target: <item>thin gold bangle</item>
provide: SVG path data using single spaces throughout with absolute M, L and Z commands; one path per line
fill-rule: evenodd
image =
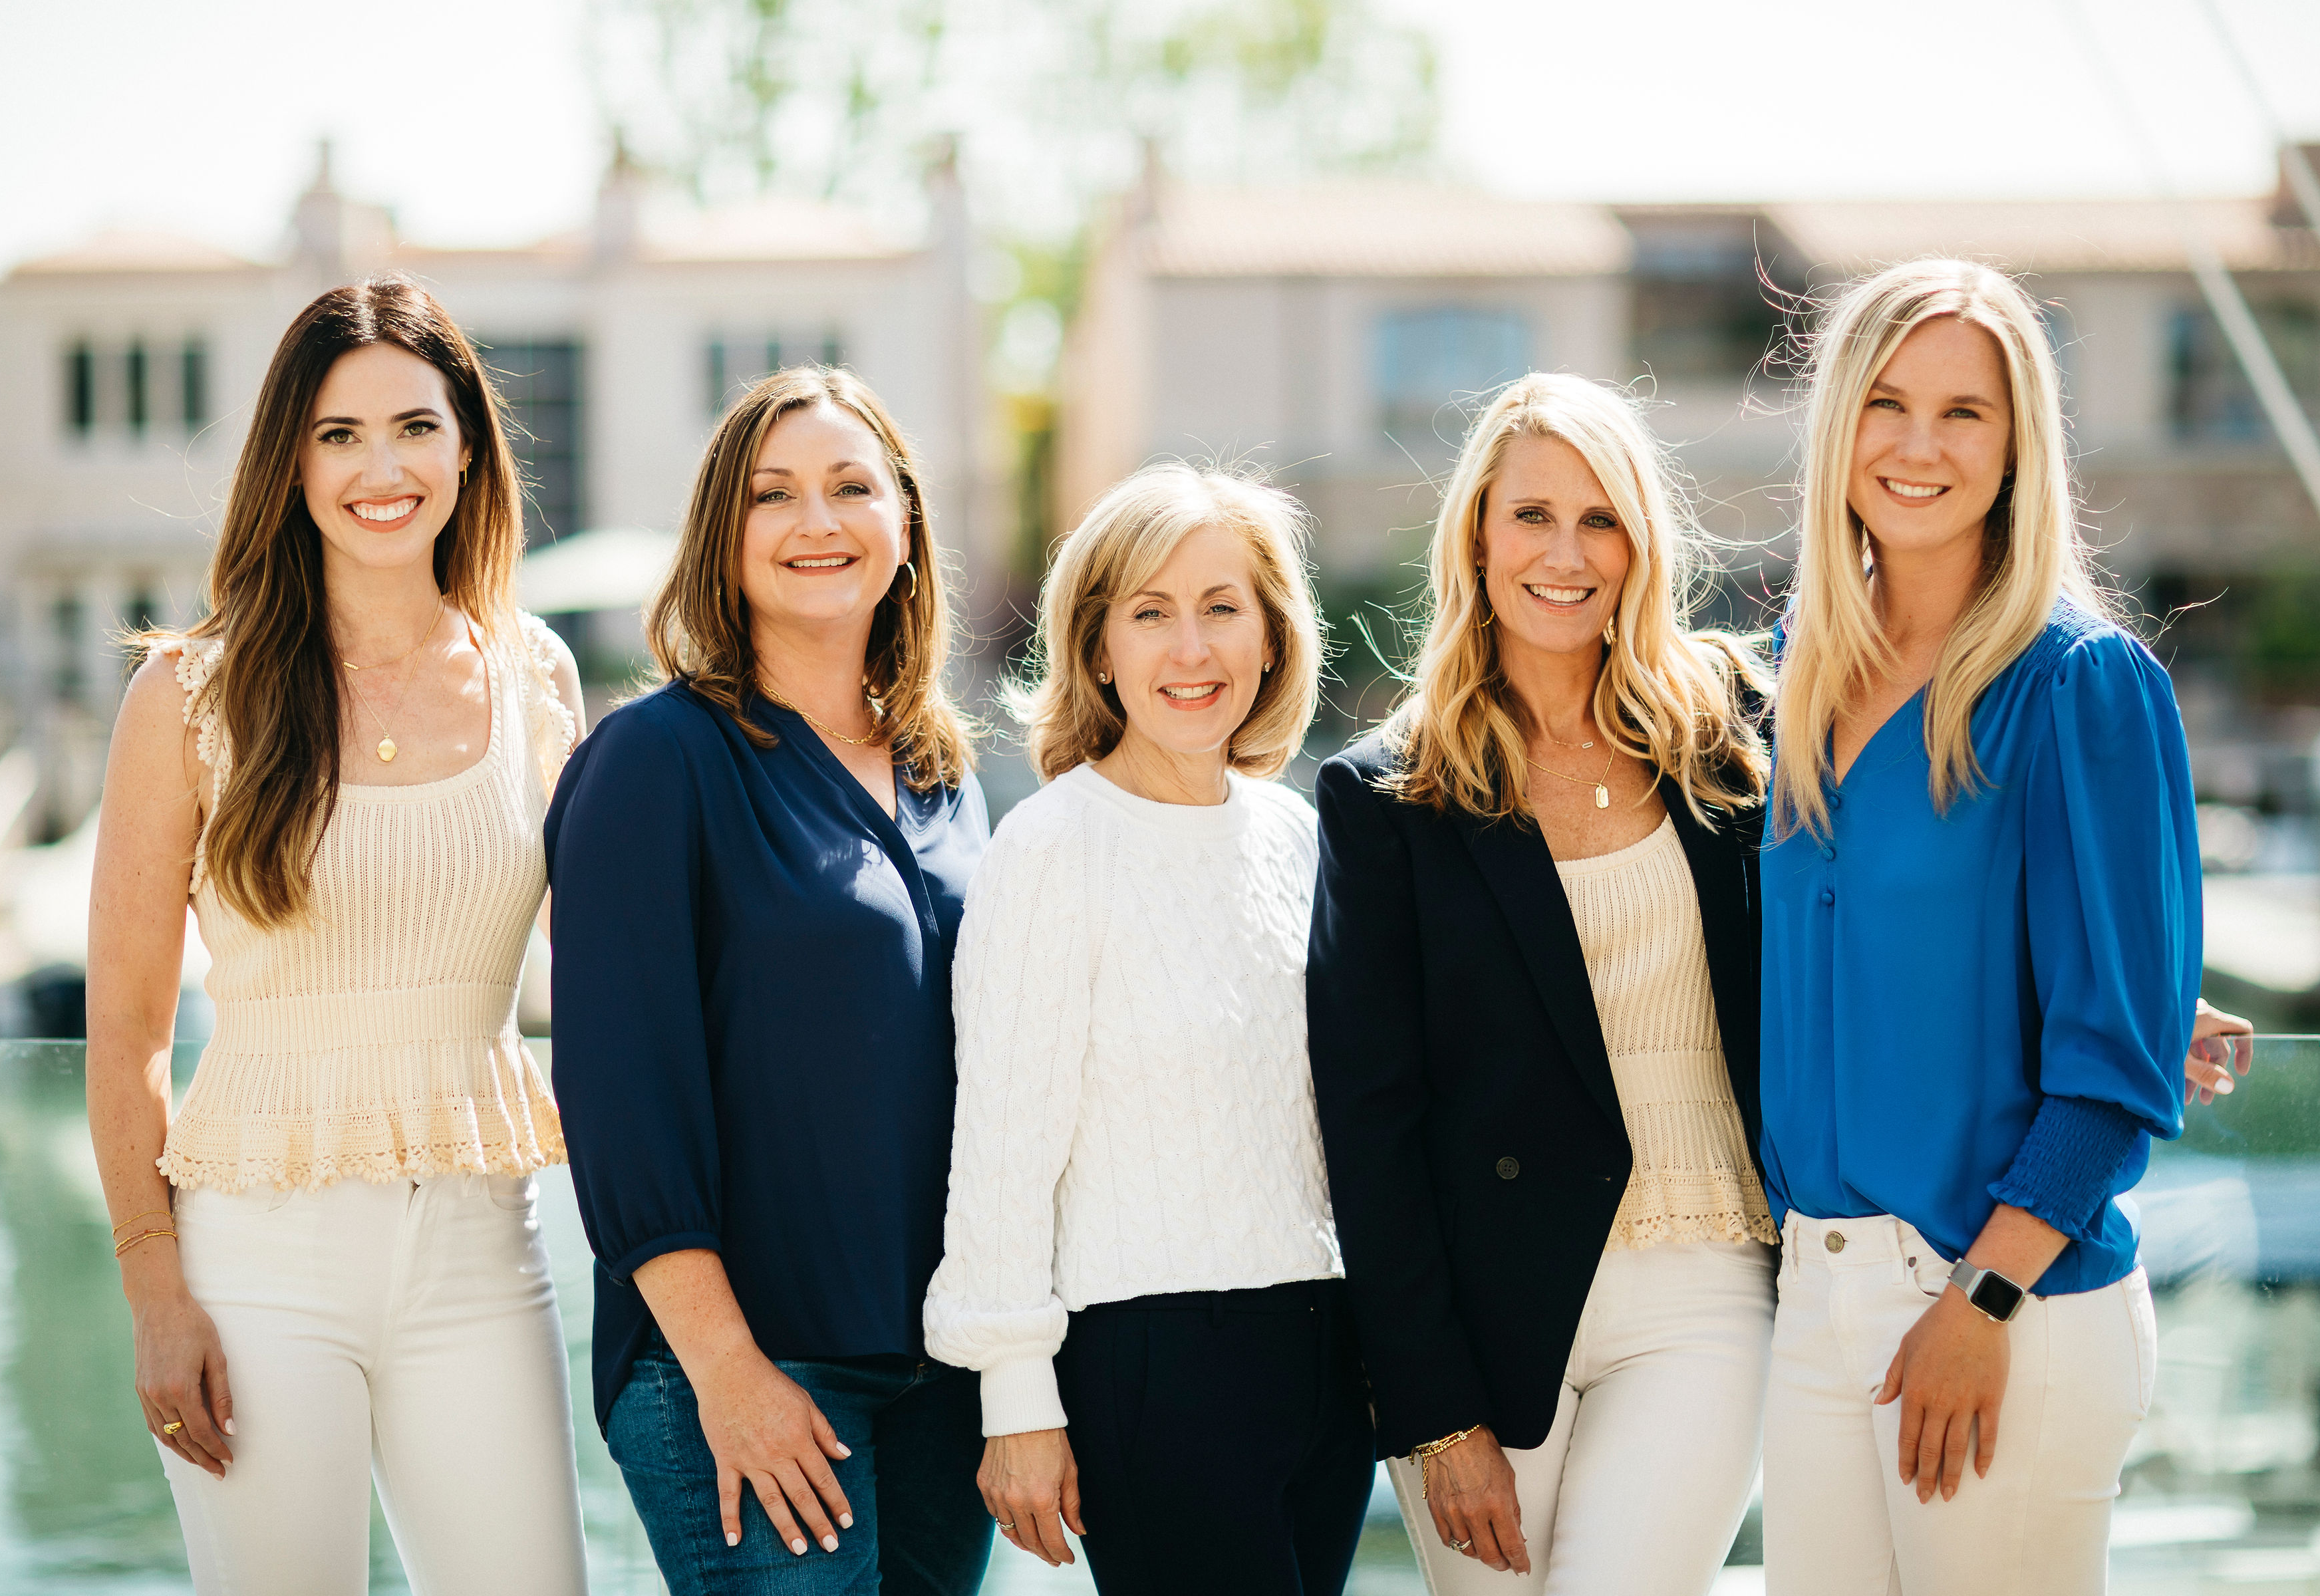
M 141 1233 L 117 1245 L 114 1250 L 114 1256 L 117 1259 L 145 1240 L 159 1237 L 176 1238 L 177 1234 L 173 1229 L 152 1229 Z
M 172 1217 L 171 1210 L 167 1209 L 144 1211 L 112 1227 L 112 1233 L 116 1237 L 124 1229 L 140 1220 L 158 1214 L 167 1218 Z

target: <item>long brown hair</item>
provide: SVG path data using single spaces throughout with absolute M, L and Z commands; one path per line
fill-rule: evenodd
M 258 924 L 276 928 L 302 918 L 309 907 L 312 861 L 339 796 L 340 676 L 324 584 L 322 540 L 297 481 L 301 446 L 321 385 L 341 355 L 373 345 L 395 345 L 440 372 L 470 463 L 451 515 L 433 545 L 433 576 L 449 602 L 486 631 L 495 630 L 512 605 L 512 576 L 522 549 L 518 483 L 495 394 L 472 346 L 435 298 L 406 275 L 393 272 L 322 294 L 295 318 L 274 352 L 232 476 L 220 535 L 204 579 L 206 616 L 186 635 L 191 639 L 222 639 L 222 653 L 204 693 L 220 714 L 232 752 L 228 775 L 215 798 L 204 847 L 207 871 L 222 902 Z
M 918 465 L 899 430 L 872 390 L 848 370 L 823 366 L 802 366 L 779 371 L 758 384 L 727 413 L 713 435 L 696 476 L 671 571 L 649 613 L 647 636 L 662 679 L 681 681 L 727 712 L 754 745 L 771 748 L 779 739 L 748 715 L 759 690 L 748 608 L 741 586 L 741 549 L 756 459 L 772 427 L 792 412 L 825 405 L 850 413 L 865 425 L 883 447 L 906 509 L 905 557 L 917 573 L 913 585 L 898 583 L 875 610 L 865 659 L 865 685 L 882 711 L 880 723 L 914 791 L 956 785 L 974 765 L 969 725 L 944 690 L 951 625 L 939 550 L 933 541 Z

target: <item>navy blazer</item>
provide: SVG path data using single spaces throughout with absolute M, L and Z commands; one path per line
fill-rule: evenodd
M 916 793 L 900 782 L 891 819 L 794 712 L 759 700 L 750 712 L 779 742 L 758 748 L 726 712 L 677 684 L 612 712 L 569 759 L 546 822 L 553 922 L 554 1079 L 583 1220 L 596 1256 L 594 1388 L 601 1425 L 654 1326 L 632 1273 L 649 1258 L 686 1247 L 718 1250 L 754 1339 L 774 1359 L 922 1353 L 921 1302 L 941 1251 L 956 1093 L 950 972 L 965 888 L 989 837 L 983 795 L 971 775 L 956 788 Z
M 1554 860 L 1536 825 L 1438 812 L 1395 799 L 1377 785 L 1398 764 L 1376 733 L 1325 763 L 1316 784 L 1321 857 L 1308 965 L 1309 1046 L 1335 1215 L 1385 1457 L 1484 1422 L 1508 1448 L 1537 1446 L 1551 1428 L 1576 1326 L 1631 1169 L 1631 1152 L 1578 934 Z M 1693 875 L 1726 1063 L 1753 1156 L 1760 1128 L 1757 856 L 1762 809 L 1719 816 L 1711 831 L 1672 793 L 1663 794 Z

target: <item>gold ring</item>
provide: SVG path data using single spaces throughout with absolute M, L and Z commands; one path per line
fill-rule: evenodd
M 167 1435 L 175 1435 L 185 1428 L 183 1420 L 173 1420 L 162 1426 L 162 1434 Z

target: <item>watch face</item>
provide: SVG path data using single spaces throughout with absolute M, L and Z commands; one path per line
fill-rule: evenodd
M 1986 1272 L 1979 1279 L 1970 1299 L 1973 1306 L 1991 1318 L 2000 1321 L 2009 1321 L 2022 1305 L 2025 1293 L 2021 1287 L 1999 1275 Z

